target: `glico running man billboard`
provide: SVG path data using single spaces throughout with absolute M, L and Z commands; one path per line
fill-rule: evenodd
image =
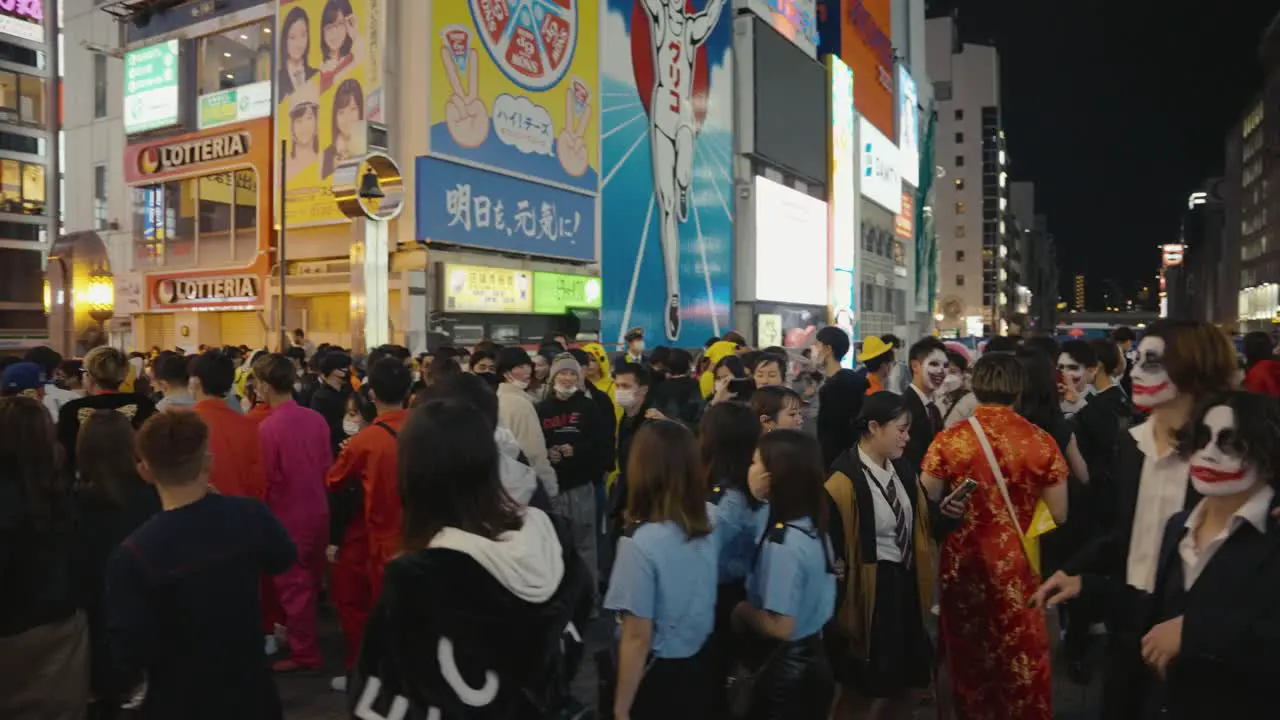
M 620 343 L 627 328 L 642 327 L 649 336 L 682 346 L 699 346 L 709 337 L 728 330 L 733 262 L 731 3 L 727 0 L 610 0 L 602 40 L 602 272 L 604 280 L 602 340 Z

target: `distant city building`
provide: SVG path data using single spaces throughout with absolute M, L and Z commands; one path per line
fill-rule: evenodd
M 1077 312 L 1083 312 L 1086 308 L 1086 279 L 1084 274 L 1077 274 L 1074 279 L 1074 298 L 1073 309 Z
M 937 327 L 944 336 L 1002 333 L 1021 322 L 1018 299 L 1022 261 L 1009 224 L 1008 159 L 1002 122 L 999 55 L 995 47 L 961 42 L 954 16 L 930 18 L 926 24 L 928 73 L 933 82 L 937 105 L 936 160 L 939 170 L 934 211 L 939 253 L 938 307 L 941 317 Z
M 1280 220 L 1280 163 L 1275 160 L 1275 138 L 1280 137 L 1280 14 L 1277 14 L 1263 33 L 1259 56 L 1267 76 L 1262 91 L 1247 104 L 1240 119 L 1227 133 L 1224 179 L 1221 186 L 1222 212 L 1222 247 L 1227 270 L 1238 267 L 1238 284 L 1219 287 L 1219 296 L 1235 290 L 1237 327 L 1241 331 L 1270 330 L 1280 308 L 1280 238 L 1276 231 Z

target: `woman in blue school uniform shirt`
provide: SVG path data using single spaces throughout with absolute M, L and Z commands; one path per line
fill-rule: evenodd
M 664 420 L 644 424 L 635 437 L 628 464 L 627 528 L 619 542 L 604 608 L 620 613 L 621 625 L 613 715 L 615 719 L 703 720 L 712 716 L 718 690 L 707 641 L 713 630 L 717 579 L 717 550 L 707 512 L 707 493 L 694 436 L 681 424 Z
M 821 630 L 833 616 L 836 596 L 835 558 L 827 534 L 827 503 L 820 447 L 814 438 L 796 430 L 778 430 L 762 437 L 749 474 L 750 490 L 758 498 L 770 501 L 769 525 L 760 541 L 757 560 L 747 583 L 748 600 L 738 604 L 733 613 L 734 626 L 759 639 L 762 649 L 756 654 L 762 664 L 754 687 L 749 718 L 753 720 L 824 720 L 829 714 L 834 691 L 833 674 L 821 639 Z
M 756 545 L 768 520 L 768 504 L 750 494 L 747 478 L 760 434 L 760 424 L 751 409 L 743 403 L 723 403 L 711 407 L 704 413 L 700 426 L 702 462 L 711 491 L 709 507 L 719 555 L 719 606 L 724 606 L 726 598 L 730 601 L 724 609 L 725 620 L 736 603 L 745 597 L 745 581 L 754 561 Z

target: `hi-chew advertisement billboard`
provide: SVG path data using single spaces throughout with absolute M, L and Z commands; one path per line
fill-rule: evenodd
M 685 346 L 697 346 L 729 329 L 733 259 L 733 78 L 731 45 L 732 5 L 728 0 L 608 0 L 602 40 L 602 205 L 603 219 L 602 274 L 605 279 L 602 318 L 602 340 L 622 344 L 622 335 L 631 327 L 642 327 L 648 335 Z
M 595 0 L 437 0 L 433 5 L 430 62 L 430 153 L 516 177 L 596 195 L 599 181 L 598 46 L 600 4 Z

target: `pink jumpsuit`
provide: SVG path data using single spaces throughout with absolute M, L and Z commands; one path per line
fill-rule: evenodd
M 333 459 L 330 447 L 329 426 L 319 413 L 288 401 L 275 407 L 259 427 L 260 445 L 267 482 L 266 503 L 286 529 L 297 547 L 297 563 L 287 571 L 273 579 L 285 614 L 292 660 L 303 668 L 320 668 L 322 661 L 316 637 L 318 591 L 325 566 L 324 551 L 328 536 L 328 507 L 325 478 Z

